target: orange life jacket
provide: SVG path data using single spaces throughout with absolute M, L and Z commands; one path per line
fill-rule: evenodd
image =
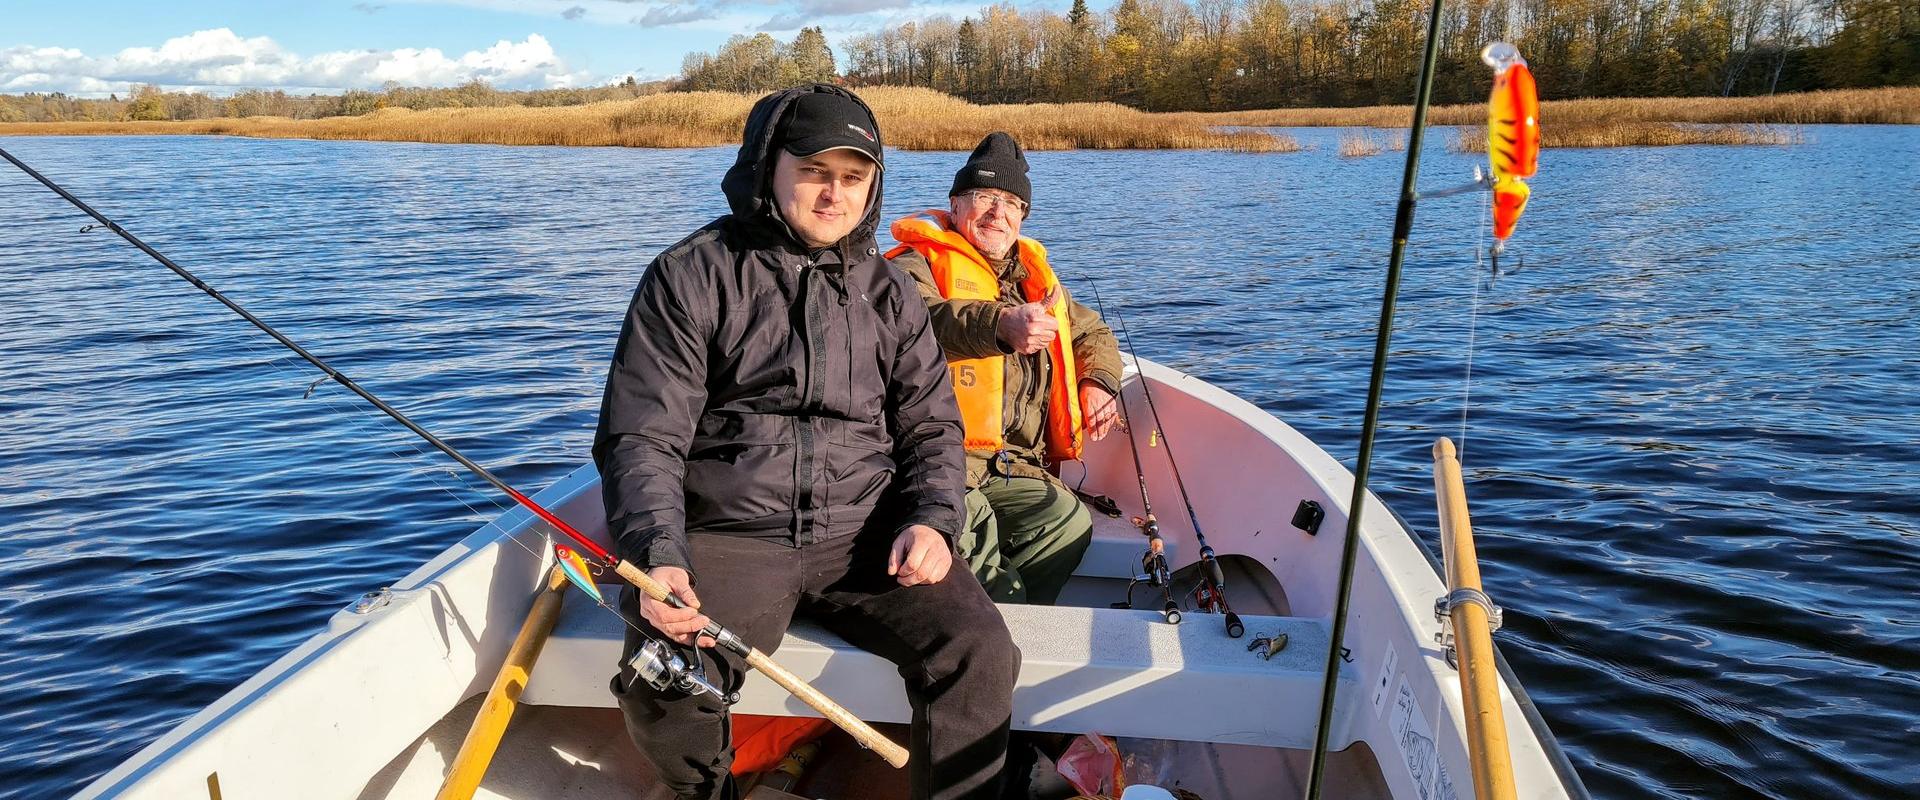
M 999 300 L 999 278 L 981 254 L 954 228 L 946 211 L 928 210 L 894 221 L 890 232 L 901 245 L 886 253 L 891 259 L 911 248 L 927 259 L 938 290 L 946 299 Z M 997 356 L 949 361 L 949 367 L 964 426 L 966 450 L 996 452 L 1004 448 L 1005 356 Z M 1052 365 L 1046 417 L 1046 457 L 1050 463 L 1080 458 L 1084 443 L 1074 355 L 1066 301 L 1063 295 L 1048 311 L 1060 328 L 1049 350 Z M 1019 288 L 1027 302 L 1041 301 L 1059 285 L 1048 264 L 1044 247 L 1028 237 L 1017 239 L 1020 262 L 1028 271 Z

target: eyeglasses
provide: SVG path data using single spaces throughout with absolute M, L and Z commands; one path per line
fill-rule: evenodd
M 972 190 L 961 193 L 966 196 L 976 205 L 989 212 L 1001 207 L 1005 207 L 1022 216 L 1026 214 L 1029 204 L 1017 198 L 988 193 L 983 190 Z

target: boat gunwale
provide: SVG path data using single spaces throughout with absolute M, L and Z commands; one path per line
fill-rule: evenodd
M 314 635 L 81 790 L 80 797 L 112 797 L 133 788 L 240 715 L 272 695 L 276 689 L 377 621 L 380 615 L 359 616 L 344 608 L 328 619 L 327 630 Z M 1299 467 L 1301 478 L 1335 502 L 1336 509 L 1344 514 L 1346 503 L 1336 489 L 1351 488 L 1352 473 L 1320 445 L 1269 412 L 1238 395 L 1177 369 L 1142 359 L 1140 369 L 1127 369 L 1139 379 L 1151 379 L 1214 409 L 1266 439 Z M 537 520 L 531 512 L 517 506 L 504 511 L 387 587 L 412 596 L 494 547 L 505 548 L 504 540 L 530 529 Z M 1362 523 L 1362 543 L 1390 594 L 1411 597 L 1418 587 L 1403 585 L 1388 564 L 1405 571 L 1392 551 L 1395 538 L 1384 533 L 1385 526 L 1396 526 L 1430 568 L 1422 571 L 1443 588 L 1432 553 L 1403 518 L 1369 489 L 1365 497 L 1382 511 Z M 1564 791 L 1573 798 L 1590 798 L 1566 754 L 1502 655 L 1497 661 L 1506 687 Z M 590 462 L 573 469 L 534 495 L 537 501 L 554 508 L 576 499 L 600 478 Z M 1408 619 L 1417 642 L 1422 631 L 1418 615 Z M 1343 475 L 1349 483 L 1344 488 L 1334 485 Z

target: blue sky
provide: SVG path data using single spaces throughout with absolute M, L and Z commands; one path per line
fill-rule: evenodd
M 821 25 L 838 53 L 846 36 L 915 18 L 977 15 L 982 3 L 930 3 L 905 0 L 321 0 L 306 3 L 217 0 L 71 2 L 0 0 L 0 94 L 47 90 L 99 96 L 145 82 L 223 94 L 245 88 L 278 88 L 296 92 L 375 88 L 390 79 L 409 85 L 451 85 L 479 77 L 505 89 L 599 85 L 632 75 L 644 80 L 675 75 L 686 52 L 715 49 L 731 34 L 763 31 L 788 40 L 801 25 Z M 1065 5 L 1052 1 L 1024 5 Z

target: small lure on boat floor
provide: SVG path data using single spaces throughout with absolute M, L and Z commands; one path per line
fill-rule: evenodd
M 592 573 L 586 561 L 578 553 L 563 545 L 555 545 L 558 565 L 569 581 L 586 594 L 597 604 L 604 605 L 606 601 L 591 577 Z
M 1495 41 L 1484 48 L 1480 57 L 1494 70 L 1494 82 L 1488 106 L 1488 147 L 1493 205 L 1494 254 L 1498 254 L 1516 227 L 1530 196 L 1530 189 L 1525 180 L 1536 174 L 1540 144 L 1539 105 L 1535 80 L 1525 60 L 1513 44 Z
M 1257 654 L 1264 660 L 1270 660 L 1275 655 L 1284 650 L 1288 643 L 1289 637 L 1287 633 L 1280 633 L 1270 637 L 1259 637 L 1250 642 L 1247 649 Z

